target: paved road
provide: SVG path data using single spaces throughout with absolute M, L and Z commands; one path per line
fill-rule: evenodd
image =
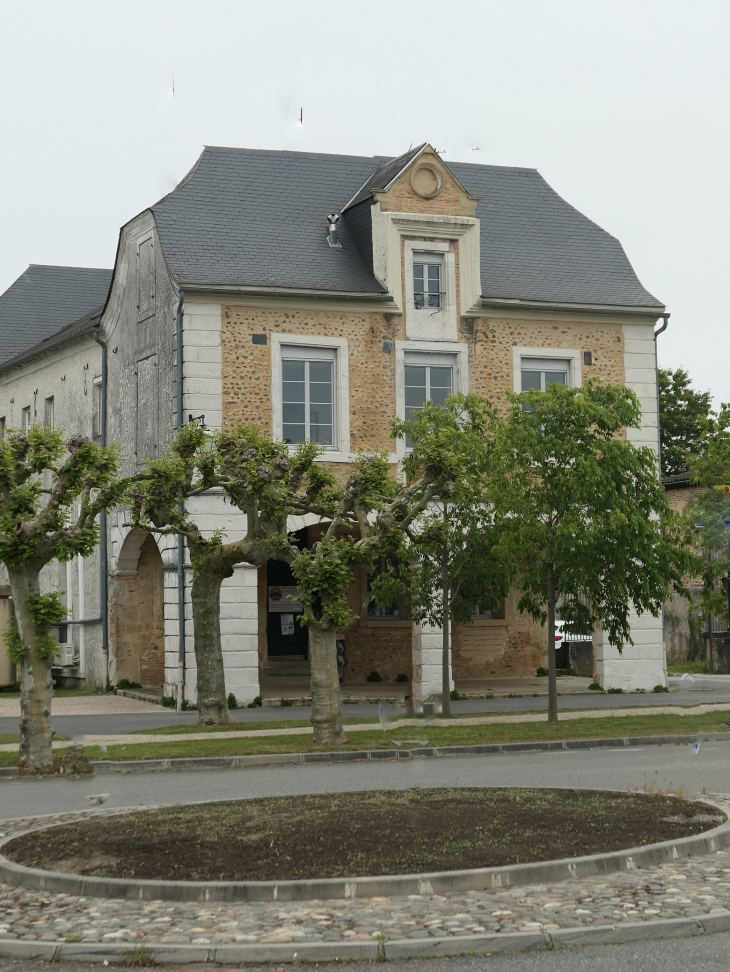
M 350 763 L 153 773 L 101 775 L 93 779 L 0 780 L 0 819 L 86 808 L 88 794 L 109 793 L 108 807 L 194 802 L 367 789 L 442 786 L 544 786 L 606 788 L 672 787 L 693 795 L 702 791 L 730 794 L 730 765 L 727 742 L 703 743 L 697 756 L 691 746 L 661 746 L 417 760 L 410 762 L 384 762 Z
M 673 704 L 682 705 L 694 705 L 702 703 L 730 703 L 730 676 L 714 676 L 693 682 L 671 679 L 671 685 L 678 690 L 669 694 L 657 693 L 615 695 L 590 692 L 579 695 L 562 695 L 558 703 L 561 709 L 571 709 L 644 706 Z M 178 713 L 161 707 L 158 711 L 131 714 L 54 716 L 53 723 L 58 735 L 71 737 L 86 734 L 115 734 L 197 722 L 197 712 Z M 521 711 L 547 711 L 547 696 L 523 696 L 518 698 L 476 699 L 452 704 L 455 713 L 497 713 Z M 298 706 L 289 708 L 269 707 L 234 710 L 234 718 L 243 723 L 261 723 L 291 719 L 310 719 L 310 707 Z M 344 716 L 360 718 L 378 716 L 378 705 L 365 704 L 344 706 Z M 14 717 L 0 717 L 0 733 L 18 732 L 18 719 Z
M 527 952 L 426 960 L 388 961 L 386 965 L 378 963 L 377 967 L 392 972 L 688 972 L 726 972 L 730 963 L 730 933 L 687 938 L 661 940 L 621 945 L 577 947 Z M 12 960 L 0 957 L 0 972 L 48 972 L 50 964 L 37 960 Z M 64 961 L 62 965 L 63 972 L 87 972 L 100 966 Z M 211 969 L 210 965 L 161 966 L 167 972 L 193 972 L 197 969 Z M 337 968 L 345 972 L 362 972 L 365 967 L 375 963 L 362 962 L 355 964 L 337 963 Z

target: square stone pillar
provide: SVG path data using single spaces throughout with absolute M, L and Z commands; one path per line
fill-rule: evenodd
M 650 692 L 657 685 L 667 686 L 666 649 L 663 637 L 663 621 L 661 616 L 655 618 L 649 614 L 638 615 L 632 608 L 630 615 L 631 634 L 635 645 L 625 644 L 621 653 L 608 643 L 607 637 L 603 631 L 594 632 L 595 663 L 597 681 L 604 689 L 620 688 L 627 692 L 642 689 Z
M 412 634 L 412 661 L 413 665 L 412 688 L 413 696 L 417 698 L 433 694 L 442 695 L 442 660 L 443 654 L 442 629 L 420 624 L 414 623 Z M 454 683 L 451 674 L 451 651 L 449 661 L 449 686 L 453 691 Z

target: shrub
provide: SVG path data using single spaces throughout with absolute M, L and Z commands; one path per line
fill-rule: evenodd
M 260 707 L 262 706 L 262 697 L 259 695 L 254 698 L 248 705 L 249 708 Z
M 376 671 L 372 671 L 369 675 L 366 676 L 366 680 L 369 682 L 382 682 L 382 678 L 380 674 Z
M 408 676 L 403 673 L 399 673 L 396 677 L 395 681 L 401 683 L 408 682 L 409 680 Z
M 280 704 L 283 707 L 290 707 L 294 705 L 294 701 L 295 700 L 291 699 L 282 698 Z
M 451 701 L 461 701 L 467 699 L 467 695 L 461 693 L 456 689 L 452 689 L 450 695 Z
M 173 696 L 162 696 L 161 702 L 164 707 L 172 708 L 176 708 L 176 698 Z
M 600 691 L 604 691 L 599 683 L 593 682 L 595 683 L 590 684 L 589 686 L 589 690 Z
M 547 668 L 542 667 L 538 667 L 536 671 L 536 676 L 539 677 L 547 677 L 549 673 Z
M 669 691 L 669 689 L 661 684 L 657 684 L 653 689 L 654 694 L 655 693 L 664 693 Z
M 237 700 L 235 694 L 231 692 L 227 697 L 227 706 L 229 710 L 233 710 L 238 708 Z
M 117 684 L 117 689 L 120 690 L 135 689 L 139 689 L 142 687 L 141 684 L 135 681 L 131 681 L 125 678 L 120 680 Z
M 607 694 L 623 694 L 623 689 L 619 687 L 612 687 L 607 689 Z

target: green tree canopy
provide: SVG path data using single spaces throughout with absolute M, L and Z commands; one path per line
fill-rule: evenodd
M 659 410 L 661 445 L 661 472 L 664 477 L 687 471 L 688 456 L 699 450 L 711 416 L 711 392 L 699 392 L 693 388 L 687 371 L 681 368 L 675 370 L 660 368 L 658 373 L 659 389 Z
M 631 642 L 629 616 L 632 605 L 640 613 L 659 614 L 672 581 L 679 587 L 691 558 L 681 543 L 675 521 L 658 478 L 656 456 L 648 447 L 636 448 L 622 436 L 623 429 L 640 424 L 640 410 L 635 394 L 629 388 L 599 384 L 595 379 L 579 389 L 553 383 L 543 392 L 532 390 L 520 395 L 510 394 L 510 417 L 497 431 L 497 453 L 501 467 L 491 489 L 501 527 L 500 552 L 505 561 L 513 560 L 520 595 L 519 608 L 547 626 L 549 681 L 549 722 L 557 722 L 554 631 L 556 603 L 561 600 L 561 615 L 578 630 L 601 623 L 610 643 L 620 650 L 623 642 Z

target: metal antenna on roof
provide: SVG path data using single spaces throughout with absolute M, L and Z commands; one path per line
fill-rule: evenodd
M 303 125 L 303 108 L 300 108 L 300 117 L 299 121 L 300 125 Z

